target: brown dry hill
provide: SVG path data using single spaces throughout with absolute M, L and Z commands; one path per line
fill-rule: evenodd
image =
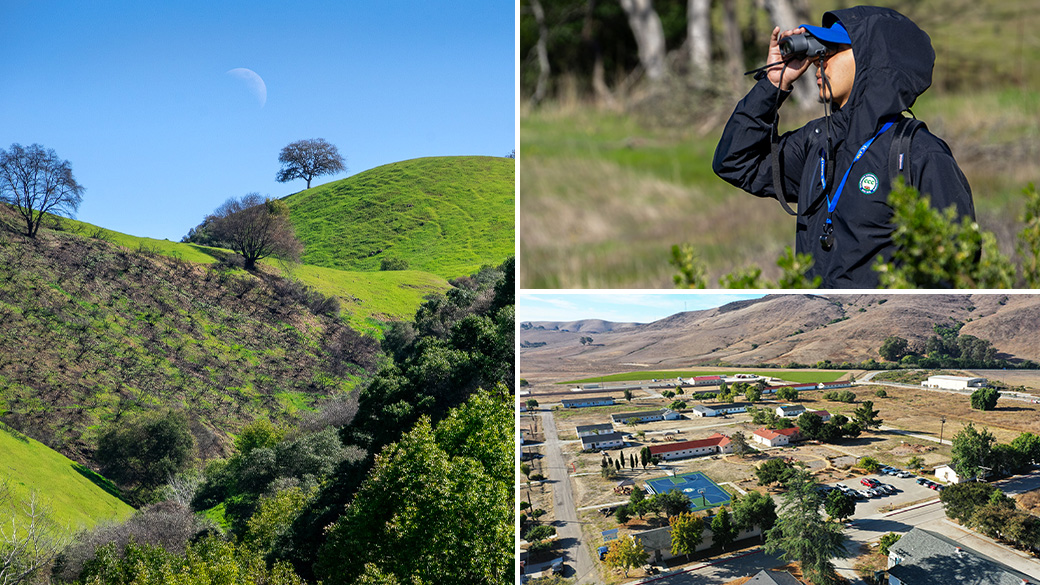
M 518 351 L 523 370 L 553 370 L 578 367 L 600 372 L 624 371 L 636 364 L 652 368 L 685 367 L 722 361 L 739 365 L 831 362 L 858 362 L 879 357 L 877 351 L 885 337 L 895 335 L 923 345 L 936 324 L 965 323 L 960 333 L 990 340 L 1003 358 L 1040 360 L 1040 337 L 1033 334 L 1040 324 L 1040 295 L 990 294 L 954 295 L 899 294 L 825 295 L 783 294 L 732 303 L 713 309 L 681 313 L 647 324 L 619 324 L 600 321 L 560 323 L 521 323 L 519 341 L 527 346 Z M 596 333 L 593 345 L 581 345 L 580 337 Z

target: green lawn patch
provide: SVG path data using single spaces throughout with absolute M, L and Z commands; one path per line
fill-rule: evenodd
M 133 508 L 119 499 L 117 489 L 108 480 L 40 443 L 19 433 L 0 427 L 0 480 L 5 480 L 16 498 L 24 498 L 35 492 L 51 507 L 53 516 L 60 524 L 67 525 L 71 531 L 91 527 L 100 522 L 123 519 L 133 514 Z M 8 510 L 0 510 L 7 517 Z

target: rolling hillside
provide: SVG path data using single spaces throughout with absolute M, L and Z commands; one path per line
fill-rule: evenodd
M 873 358 L 879 360 L 878 349 L 886 337 L 896 335 L 921 344 L 933 334 L 933 324 L 965 323 L 960 333 L 992 341 L 1000 358 L 1037 360 L 1040 356 L 1040 341 L 1033 333 L 1040 325 L 1040 297 L 1032 295 L 791 295 L 770 295 L 757 300 L 733 303 L 711 310 L 679 313 L 648 324 L 620 327 L 605 327 L 603 322 L 591 321 L 592 328 L 600 330 L 591 346 L 579 343 L 586 322 L 521 324 L 518 342 L 527 345 L 518 351 L 523 371 L 590 367 L 601 372 L 626 371 L 636 364 L 646 368 L 665 367 L 676 368 L 722 361 L 738 365 L 834 362 L 858 362 Z
M 34 241 L 0 231 L 0 398 L 0 414 L 10 426 L 41 440 L 79 462 L 90 462 L 99 425 L 116 419 L 122 412 L 159 407 L 183 408 L 194 422 L 192 431 L 205 456 L 219 453 L 228 439 L 241 425 L 258 417 L 283 420 L 329 396 L 349 391 L 374 369 L 379 343 L 347 326 L 326 299 L 282 278 L 228 271 L 176 259 L 152 251 L 128 249 L 102 240 L 64 232 L 44 232 Z
M 133 512 L 132 508 L 114 495 L 115 488 L 98 475 L 38 442 L 21 434 L 0 427 L 0 478 L 5 479 L 14 499 L 24 499 L 34 491 L 52 511 L 54 520 L 60 525 L 67 525 L 71 531 L 92 526 L 103 521 L 126 518 Z M 7 510 L 0 509 L 3 519 L 8 519 Z
M 427 294 L 443 291 L 449 287 L 446 279 L 434 274 L 418 270 L 396 271 L 349 271 L 315 266 L 302 265 L 289 268 L 290 276 L 326 295 L 337 297 L 341 302 L 343 316 L 354 326 L 367 330 L 379 329 L 379 323 L 411 318 Z M 130 235 L 110 230 L 94 225 L 61 217 L 58 224 L 62 230 L 94 239 L 104 240 L 138 252 L 161 255 L 176 259 L 203 265 L 214 264 L 233 253 L 228 250 L 189 243 L 180 243 Z M 276 260 L 264 260 L 259 263 L 264 271 L 285 275 L 284 265 Z M 7 211 L 0 206 L 0 213 Z
M 297 193 L 286 198 L 298 236 L 305 245 L 303 263 L 350 271 L 378 271 L 382 260 L 387 258 L 404 259 L 411 269 L 433 273 L 448 279 L 470 274 L 484 265 L 498 265 L 514 252 L 514 159 L 494 157 L 435 157 L 410 160 L 381 166 L 350 177 Z

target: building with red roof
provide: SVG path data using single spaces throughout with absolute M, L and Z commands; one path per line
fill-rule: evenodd
M 799 441 L 803 440 L 799 427 L 791 427 L 793 428 L 779 429 L 775 430 L 763 428 L 755 430 L 752 435 L 752 440 L 763 444 L 770 447 L 783 446 Z
M 707 438 L 703 439 L 653 445 L 649 447 L 651 455 L 656 455 L 665 460 L 669 460 L 700 456 L 719 453 L 732 453 L 732 445 L 729 437 L 717 432 Z

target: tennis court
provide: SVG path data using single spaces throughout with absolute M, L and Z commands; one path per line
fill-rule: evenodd
M 665 493 L 672 490 L 677 490 L 690 498 L 691 502 L 691 510 L 697 511 L 729 504 L 731 499 L 731 495 L 701 472 L 692 472 L 673 476 L 669 476 L 647 480 L 646 484 L 651 494 Z

